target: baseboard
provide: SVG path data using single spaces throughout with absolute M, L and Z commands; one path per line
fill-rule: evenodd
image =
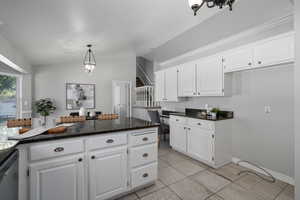
M 293 185 L 295 184 L 295 182 L 294 178 L 290 177 L 286 175 L 269 169 L 262 167 L 262 168 L 266 170 L 271 174 L 277 179 L 290 184 Z M 242 163 L 238 164 L 240 165 L 247 168 L 255 171 L 259 173 L 265 174 L 262 170 L 258 169 L 255 167 L 247 163 Z M 235 163 L 237 163 L 242 160 L 238 158 L 232 158 L 232 162 Z

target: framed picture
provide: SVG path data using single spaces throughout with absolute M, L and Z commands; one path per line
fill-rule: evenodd
M 86 108 L 87 109 L 94 109 L 95 107 L 95 84 L 88 84 L 70 83 L 66 83 L 66 106 L 67 110 L 78 110 L 82 107 Z

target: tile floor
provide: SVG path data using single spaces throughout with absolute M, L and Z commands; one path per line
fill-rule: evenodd
M 163 143 L 159 148 L 158 171 L 158 179 L 155 185 L 143 189 L 121 198 L 118 200 L 294 200 L 294 187 L 288 184 L 278 181 L 273 184 L 265 181 L 251 174 L 246 174 L 239 176 L 238 173 L 245 168 L 243 168 L 234 164 L 229 164 L 219 169 L 213 169 L 204 164 L 194 160 L 177 152 L 172 150 L 167 144 Z

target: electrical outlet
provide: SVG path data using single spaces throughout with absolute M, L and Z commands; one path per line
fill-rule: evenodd
M 269 106 L 265 106 L 264 109 L 265 113 L 267 114 L 271 113 L 271 106 L 267 105 Z

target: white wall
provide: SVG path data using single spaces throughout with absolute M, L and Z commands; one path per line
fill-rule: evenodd
M 295 91 L 294 89 L 295 95 L 295 165 L 296 163 L 295 168 L 296 194 L 295 199 L 300 199 L 300 147 L 300 97 L 300 67 L 299 69 L 300 63 L 300 2 L 296 0 L 295 1 L 295 12 L 294 10 L 295 16 L 295 20 L 296 40 L 296 60 L 294 78 L 295 76 Z
M 96 84 L 96 110 L 104 112 L 111 112 L 112 104 L 112 80 L 131 80 L 133 88 L 135 87 L 136 71 L 136 54 L 130 52 L 120 54 L 107 57 L 96 57 L 97 65 L 93 73 L 90 75 L 84 72 L 82 65 L 82 61 L 71 63 L 41 66 L 33 68 L 35 72 L 34 81 L 34 99 L 36 100 L 42 98 L 51 98 L 55 100 L 57 107 L 56 115 L 64 115 L 70 113 L 66 109 L 66 83 L 85 83 Z
M 7 40 L 2 36 L 0 34 L 0 54 L 4 56 L 14 63 L 16 64 L 27 72 L 26 74 L 23 74 L 22 93 L 22 100 L 21 98 L 22 106 L 22 110 L 25 111 L 31 111 L 32 93 L 32 83 L 31 78 L 32 80 L 31 71 L 31 66 L 25 57 Z

